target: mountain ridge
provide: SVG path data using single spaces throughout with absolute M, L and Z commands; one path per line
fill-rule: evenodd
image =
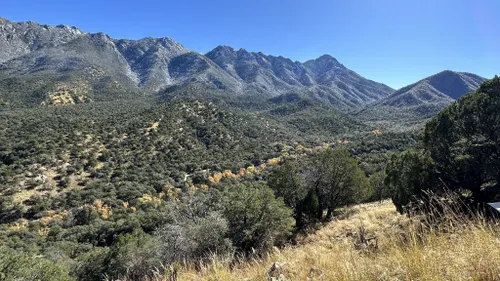
M 420 80 L 397 91 L 388 97 L 379 101 L 380 104 L 385 105 L 410 105 L 408 106 L 416 105 L 441 99 L 446 103 L 446 99 L 455 100 L 465 94 L 478 88 L 480 84 L 486 80 L 486 79 L 471 73 L 463 72 L 457 72 L 449 70 L 445 70 Z M 429 95 L 435 93 L 435 97 Z
M 170 86 L 191 88 L 192 83 L 203 84 L 224 90 L 227 97 L 246 95 L 256 97 L 264 102 L 271 98 L 284 94 L 299 93 L 310 98 L 330 104 L 339 109 L 348 110 L 376 101 L 394 92 L 392 88 L 365 78 L 341 64 L 333 57 L 326 55 L 303 63 L 279 56 L 266 55 L 261 52 L 249 52 L 244 49 L 236 50 L 228 46 L 219 46 L 204 55 L 187 49 L 179 43 L 169 37 L 157 38 L 148 37 L 137 40 L 123 39 L 115 39 L 103 33 L 88 33 L 75 27 L 42 25 L 32 22 L 12 22 L 6 19 L 0 19 L 0 78 L 15 80 L 19 84 L 26 85 L 21 89 L 10 88 L 4 99 L 16 99 L 16 93 L 34 101 L 32 105 L 40 104 L 51 98 L 51 92 L 78 83 L 86 85 L 82 95 L 90 97 L 84 100 L 110 100 L 118 91 L 127 92 L 128 97 L 132 98 L 140 92 L 145 92 L 150 94 L 161 93 Z M 39 77 L 37 86 L 29 93 L 25 93 L 34 76 Z M 187 93 L 210 98 L 210 90 L 205 93 Z M 0 80 L 0 92 L 6 92 L 5 88 Z M 103 96 L 104 90 L 114 92 Z M 86 69 L 92 69 L 94 75 L 90 75 Z
M 341 107 L 354 107 L 374 101 L 393 92 L 393 89 L 381 83 L 366 79 L 355 72 L 347 68 L 330 55 L 323 55 L 315 59 L 309 60 L 303 63 L 279 56 L 266 55 L 261 52 L 249 52 L 242 48 L 236 50 L 228 46 L 220 45 L 205 55 L 236 78 L 240 78 L 248 83 L 260 82 L 258 86 L 264 90 L 271 88 L 278 93 L 283 94 L 300 91 L 299 87 L 305 87 L 308 96 L 320 100 L 326 101 Z
M 396 118 L 412 116 L 426 118 L 432 116 L 462 96 L 479 88 L 480 84 L 488 79 L 471 73 L 448 70 L 444 70 L 400 89 L 390 95 L 375 102 L 357 114 L 363 116 L 374 116 L 378 117 L 389 112 L 393 113 Z

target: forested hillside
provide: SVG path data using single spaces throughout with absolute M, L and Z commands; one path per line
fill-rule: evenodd
M 429 192 L 443 196 L 450 192 L 466 203 L 473 209 L 484 209 L 486 203 L 495 202 L 500 198 L 498 164 L 498 154 L 500 146 L 499 138 L 500 98 L 500 78 L 496 77 L 484 83 L 474 92 L 466 95 L 440 112 L 427 123 L 422 135 L 421 146 L 398 155 L 393 156 L 387 168 L 387 183 L 394 189 L 393 199 L 400 212 L 411 210 L 413 205 L 423 201 L 429 196 Z
M 180 100 L 154 105 L 149 101 L 78 104 L 70 106 L 9 110 L 2 111 L 0 138 L 1 239 L 3 247 L 20 251 L 19 259 L 39 265 L 39 261 L 30 260 L 29 256 L 40 255 L 49 267 L 82 280 L 101 280 L 105 274 L 117 277 L 128 265 L 122 264 L 102 269 L 95 261 L 104 263 L 103 259 L 119 259 L 114 251 L 123 251 L 121 244 L 133 247 L 134 239 L 155 241 L 174 234 L 159 232 L 165 225 L 180 223 L 191 232 L 189 221 L 179 221 L 186 213 L 197 212 L 208 227 L 222 227 L 213 231 L 227 250 L 243 254 L 253 248 L 267 249 L 286 241 L 294 229 L 294 205 L 286 205 L 266 184 L 267 177 L 277 164 L 288 159 L 305 161 L 315 154 L 332 148 L 347 149 L 356 157 L 363 178 L 380 171 L 392 153 L 413 145 L 416 137 L 411 133 L 394 133 L 377 131 L 327 107 L 321 107 L 298 99 L 285 103 L 275 100 L 276 106 L 259 113 L 229 110 L 210 102 Z M 241 205 L 240 215 L 251 215 L 270 201 L 277 205 L 268 211 L 275 217 L 258 217 L 248 226 L 232 216 L 236 210 L 227 208 L 249 197 L 262 198 L 262 205 Z M 214 245 L 210 244 L 167 259 L 170 249 L 147 258 L 152 267 L 162 260 L 204 256 Z M 259 226 L 256 230 L 269 228 L 269 238 L 239 237 L 248 228 Z M 353 192 L 342 204 L 370 197 L 369 187 L 365 185 L 363 195 L 355 198 Z M 265 224 L 284 220 L 274 228 Z M 133 251 L 133 255 L 140 255 L 142 246 Z M 196 211 L 192 208 L 206 208 L 211 211 Z M 315 215 L 311 222 L 324 219 Z M 133 259 L 131 251 L 126 258 Z

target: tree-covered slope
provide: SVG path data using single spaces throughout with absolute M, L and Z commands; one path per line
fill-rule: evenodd
M 409 151 L 393 158 L 388 167 L 388 182 L 394 191 L 393 199 L 400 211 L 407 209 L 417 200 L 428 196 L 428 192 L 433 192 L 441 196 L 448 196 L 447 193 L 451 193 L 461 198 L 469 207 L 482 208 L 485 203 L 498 201 L 500 192 L 500 174 L 498 168 L 500 162 L 498 157 L 500 149 L 500 78 L 496 77 L 483 83 L 477 90 L 462 97 L 444 109 L 436 116 L 426 123 L 422 136 L 421 149 L 417 151 Z

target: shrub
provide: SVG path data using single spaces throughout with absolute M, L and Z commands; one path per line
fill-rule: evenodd
M 97 248 L 83 256 L 79 264 L 74 271 L 79 280 L 92 280 L 99 281 L 104 279 L 105 277 L 114 280 L 125 277 L 131 280 L 138 280 L 152 275 L 154 269 L 160 265 L 156 249 L 157 245 L 156 240 L 151 236 L 139 230 L 137 230 L 132 233 L 120 236 L 115 244 L 108 248 Z
M 216 212 L 211 212 L 202 217 L 198 216 L 190 217 L 183 213 L 177 215 L 174 222 L 165 225 L 158 229 L 155 234 L 158 238 L 160 247 L 160 255 L 163 261 L 169 264 L 175 262 L 186 260 L 204 260 L 208 258 L 213 254 L 217 254 L 222 255 L 232 253 L 233 248 L 230 239 L 227 238 L 229 228 L 226 219 Z
M 10 281 L 23 280 L 52 281 L 67 281 L 74 280 L 74 278 L 70 277 L 65 269 L 44 258 L 38 257 L 32 257 L 25 254 L 19 253 L 11 249 L 3 247 L 0 247 L 0 280 Z
M 225 185 L 222 194 L 222 210 L 229 224 L 229 234 L 234 245 L 240 250 L 247 253 L 253 249 L 264 251 L 269 249 L 274 245 L 282 244 L 288 237 L 293 226 L 292 211 L 286 207 L 282 199 L 277 199 L 272 191 L 267 185 L 258 183 L 249 185 L 235 184 L 231 184 Z
M 390 189 L 392 200 L 399 212 L 404 212 L 406 206 L 410 203 L 417 197 L 421 196 L 425 190 L 435 189 L 438 183 L 436 179 L 435 175 L 432 171 L 432 160 L 428 155 L 421 152 L 409 150 L 398 155 L 394 155 L 389 163 L 388 163 L 386 171 L 387 175 L 385 183 Z

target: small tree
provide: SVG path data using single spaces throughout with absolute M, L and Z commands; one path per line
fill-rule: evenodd
M 380 171 L 382 172 L 377 172 L 371 175 L 369 178 L 371 189 L 372 194 L 371 197 L 372 200 L 381 202 L 382 200 L 390 197 L 391 195 L 389 188 L 387 186 L 384 181 L 385 181 L 386 175 L 384 171 Z
M 438 182 L 433 171 L 433 163 L 428 154 L 416 151 L 409 150 L 398 155 L 394 155 L 388 164 L 386 170 L 387 176 L 385 182 L 389 189 L 390 189 L 392 200 L 399 212 L 404 212 L 406 207 L 413 199 L 422 195 L 425 190 L 431 190 L 436 188 Z
M 17 203 L 13 200 L 12 196 L 0 196 L 0 223 L 3 224 L 9 223 L 15 221 L 23 216 L 23 207 L 22 205 Z
M 230 238 L 235 246 L 244 252 L 248 252 L 253 249 L 258 250 L 267 250 L 274 245 L 283 243 L 289 235 L 293 226 L 292 211 L 286 207 L 282 199 L 275 198 L 273 192 L 267 185 L 261 184 L 244 185 L 240 184 L 228 184 L 223 187 L 222 196 L 222 208 L 224 215 L 228 221 Z
M 303 199 L 304 200 L 308 194 L 308 189 L 305 183 L 303 176 L 300 172 L 299 165 L 296 161 L 287 160 L 275 169 L 270 176 L 268 180 L 268 183 L 278 197 L 282 198 L 286 205 L 293 210 L 293 217 L 295 218 L 297 227 L 300 228 L 304 225 L 303 216 L 303 212 L 307 209 L 304 205 Z
M 357 161 L 351 157 L 346 150 L 336 150 L 328 149 L 314 154 L 311 160 L 306 167 L 306 179 L 310 189 L 314 190 L 319 200 L 319 208 L 317 216 L 318 219 L 323 219 L 323 211 L 326 210 L 326 219 L 331 219 L 333 212 L 336 208 L 360 201 L 367 195 L 369 184 L 364 174 L 358 166 Z

